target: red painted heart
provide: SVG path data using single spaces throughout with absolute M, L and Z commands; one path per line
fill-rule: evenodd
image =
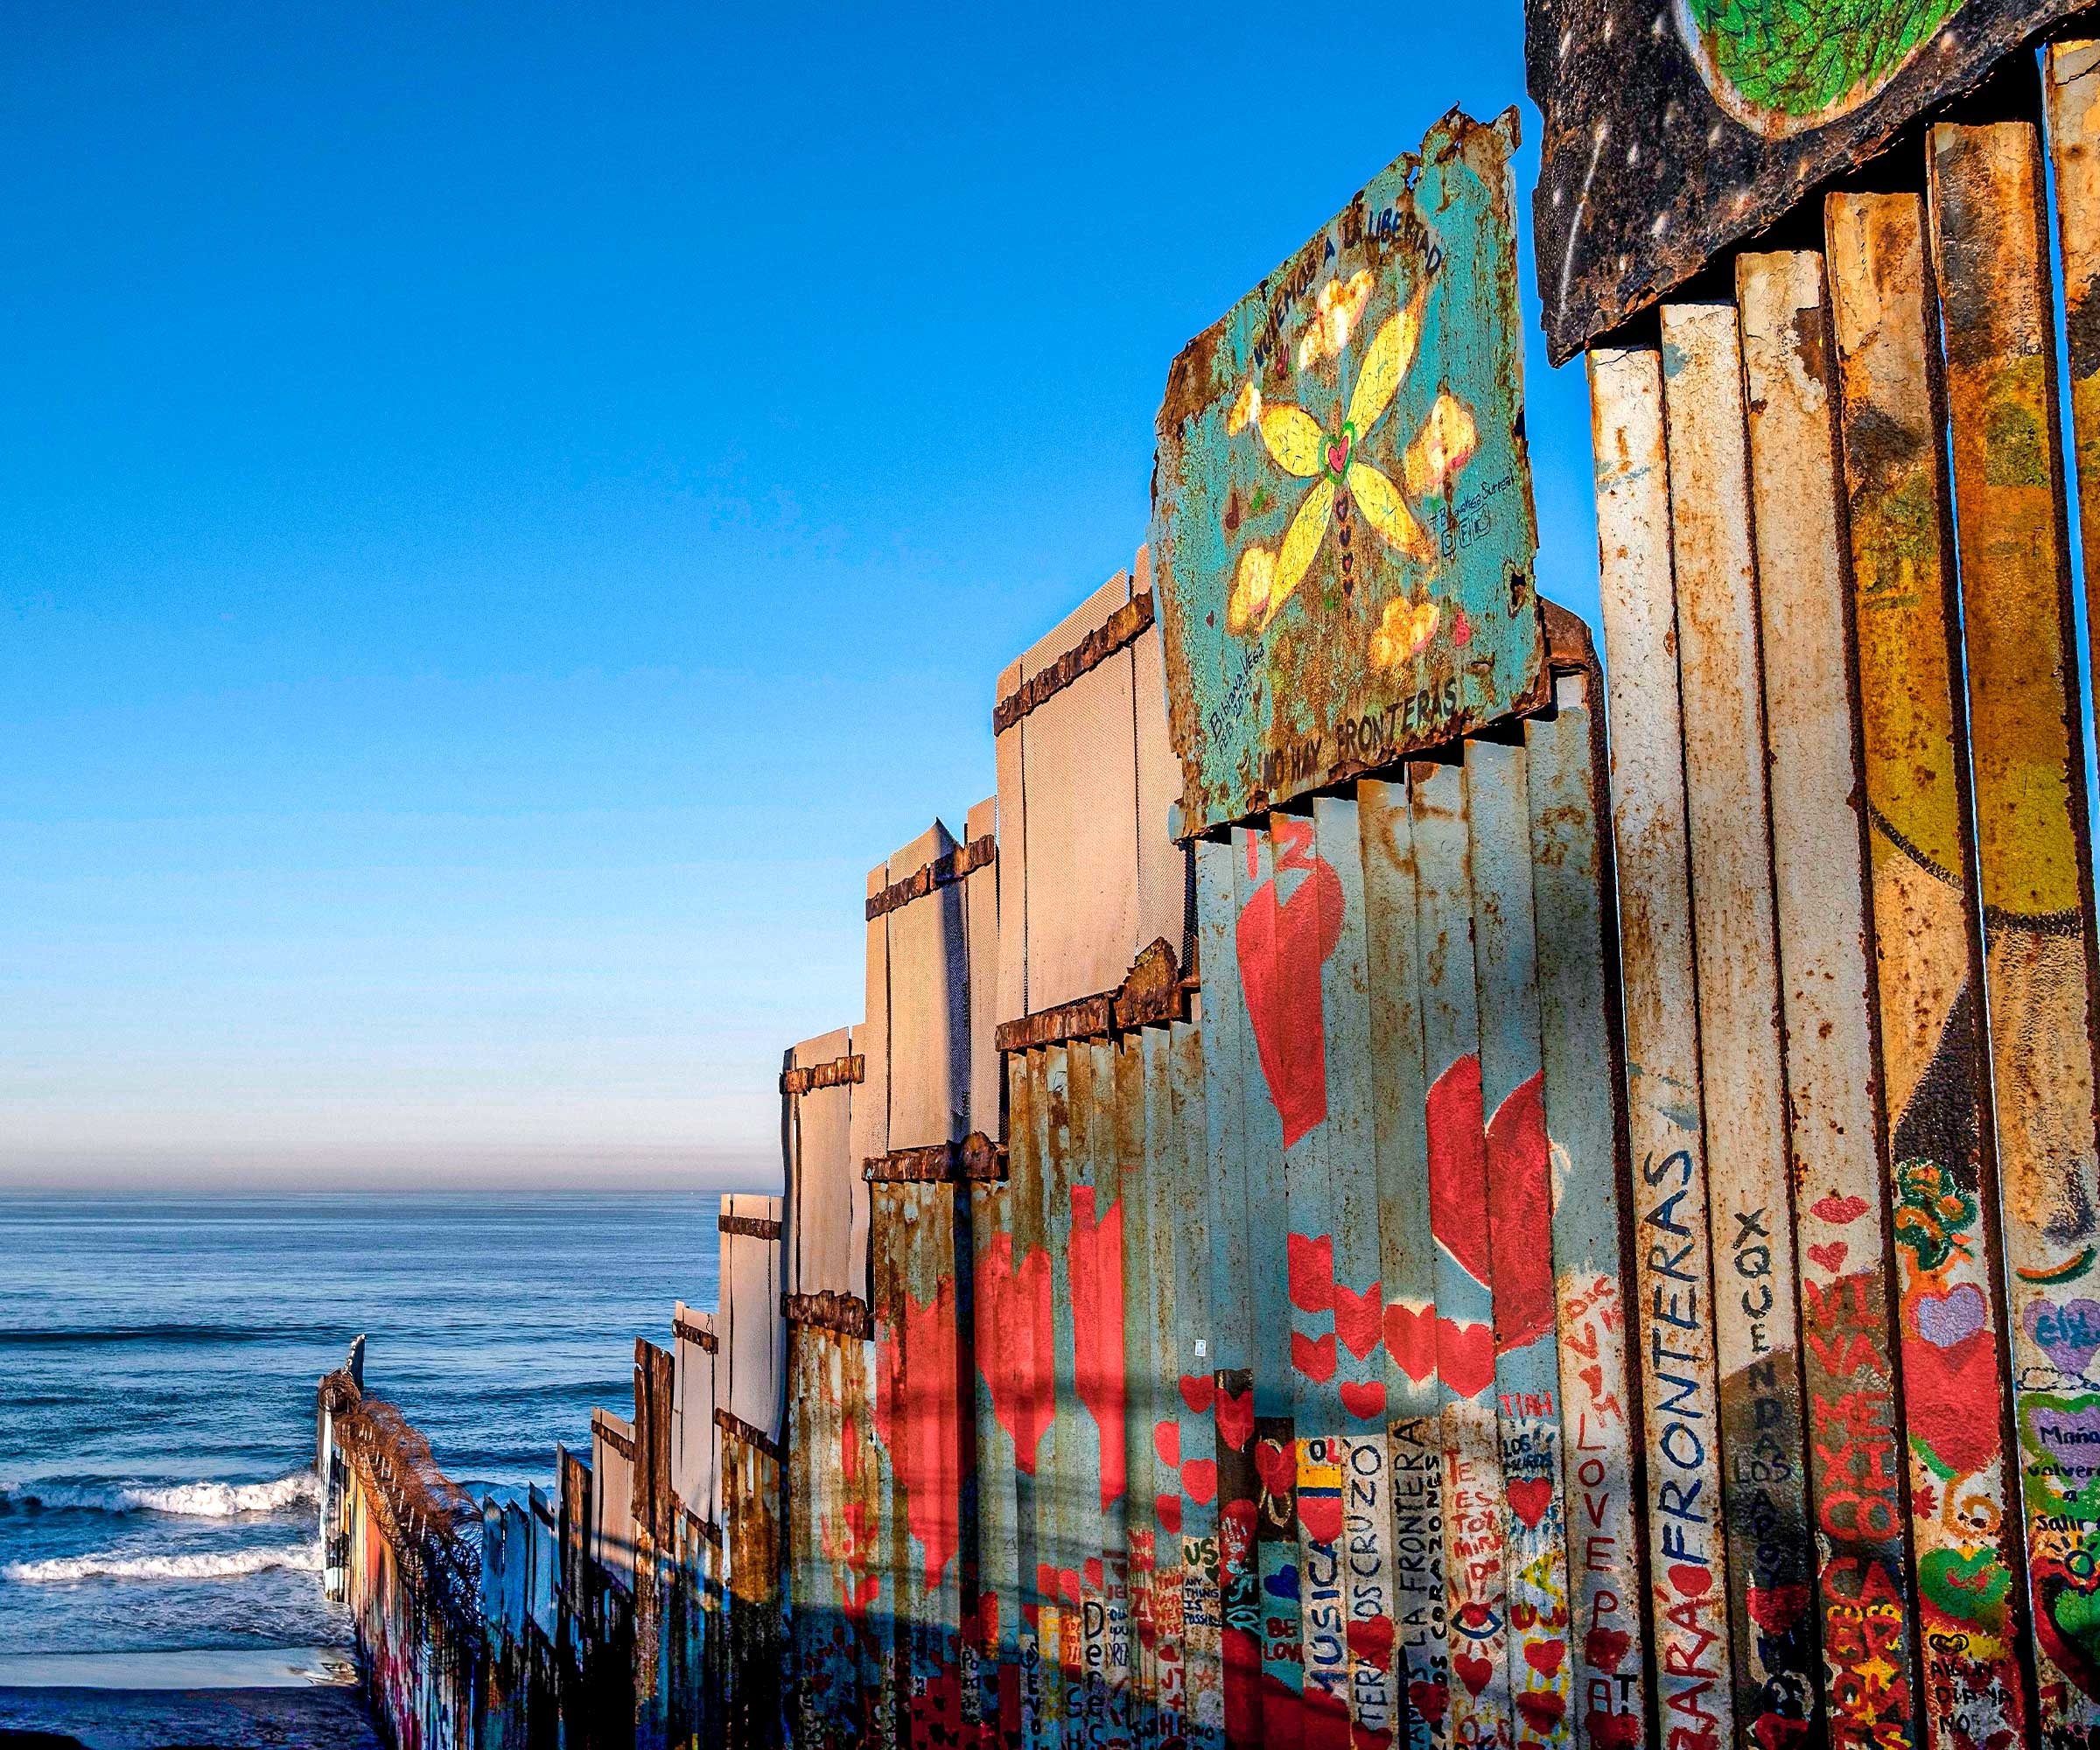
M 1522 1644 L 1525 1662 L 1543 1677 L 1550 1681 L 1555 1676 L 1565 1657 L 1565 1642 L 1561 1638 L 1526 1642 Z
M 1746 1604 L 1750 1616 L 1768 1635 L 1783 1636 L 1796 1625 L 1809 1604 L 1810 1587 L 1804 1583 L 1774 1586 L 1749 1586 Z
M 1214 1375 L 1180 1376 L 1179 1385 L 1181 1398 L 1193 1414 L 1201 1415 L 1211 1410 L 1216 1393 L 1215 1378 Z
M 1180 1465 L 1179 1422 L 1166 1418 L 1156 1424 L 1154 1432 L 1154 1446 L 1161 1465 L 1173 1470 Z
M 1199 1504 L 1207 1504 L 1214 1499 L 1216 1492 L 1217 1469 L 1215 1462 L 1210 1460 L 1190 1460 L 1183 1462 L 1179 1470 L 1184 1492 Z
M 1866 1200 L 1856 1195 L 1839 1196 L 1831 1193 L 1810 1205 L 1811 1212 L 1820 1220 L 1837 1225 L 1847 1225 L 1866 1212 L 1870 1207 Z
M 1382 1323 L 1385 1345 L 1396 1366 L 1418 1384 L 1431 1377 L 1436 1371 L 1436 1315 L 1433 1306 L 1413 1308 L 1397 1300 L 1385 1306 Z
M 1810 1245 L 1805 1249 L 1808 1256 L 1814 1261 L 1833 1275 L 1839 1273 L 1848 1254 L 1848 1244 L 1844 1242 L 1835 1242 L 1825 1244 Z
M 1360 1296 L 1339 1280 L 1333 1284 L 1333 1302 L 1336 1334 L 1352 1354 L 1361 1359 L 1369 1354 L 1380 1341 L 1382 1316 L 1382 1284 L 1375 1282 Z
M 1346 434 L 1340 438 L 1330 439 L 1326 447 L 1326 459 L 1328 471 L 1338 475 L 1343 473 L 1348 462 L 1351 446 Z
M 1324 1235 L 1314 1237 L 1291 1232 L 1286 1240 L 1289 1297 L 1293 1306 L 1308 1313 L 1328 1311 L 1334 1304 L 1334 1289 L 1332 1236 Z
M 1373 1380 L 1367 1382 L 1344 1382 L 1337 1390 L 1343 1409 L 1355 1420 L 1368 1422 L 1376 1421 L 1383 1416 L 1387 1400 L 1386 1388 L 1382 1381 Z
M 1507 1494 L 1511 1511 L 1528 1528 L 1536 1530 L 1552 1502 L 1553 1485 L 1550 1479 L 1535 1478 L 1513 1480 L 1508 1484 Z
M 1355 1620 L 1349 1624 L 1347 1637 L 1351 1656 L 1380 1670 L 1389 1670 L 1395 1635 L 1395 1626 L 1391 1618 L 1381 1615 Z
M 1516 1709 L 1535 1733 L 1548 1738 L 1555 1736 L 1565 1713 L 1566 1704 L 1564 1698 L 1551 1690 L 1519 1692 L 1515 1698 Z
M 1703 1597 L 1711 1587 L 1712 1581 L 1711 1570 L 1704 1566 L 1687 1564 L 1676 1564 L 1669 1567 L 1668 1575 L 1675 1589 L 1682 1595 L 1692 1598 Z
M 1102 1558 L 1088 1558 L 1084 1564 L 1084 1577 L 1087 1588 L 1098 1596 L 1103 1590 L 1103 1563 Z
M 1608 1673 L 1616 1672 L 1631 1648 L 1631 1636 L 1624 1631 L 1600 1625 L 1591 1628 L 1586 1635 L 1584 1655 L 1586 1662 L 1593 1668 Z
M 1256 1472 L 1265 1490 L 1271 1495 L 1284 1495 L 1291 1490 L 1295 1482 L 1295 1457 L 1293 1452 L 1275 1440 L 1264 1438 L 1256 1447 L 1255 1457 Z
M 1477 1056 L 1469 1054 L 1456 1060 L 1439 1074 L 1426 1096 L 1432 1232 L 1436 1242 L 1475 1280 L 1485 1286 L 1490 1280 L 1486 1176 L 1486 1139 L 1480 1068 Z
M 1440 1727 L 1448 1706 L 1448 1690 L 1446 1683 L 1422 1681 L 1409 1684 L 1409 1698 L 1418 1714 L 1433 1726 Z
M 1478 1698 L 1492 1679 L 1494 1673 L 1494 1666 L 1488 1659 L 1466 1653 L 1460 1653 L 1452 1656 L 1451 1665 L 1473 1696 Z
M 1160 1528 L 1172 1535 L 1180 1535 L 1183 1522 L 1183 1508 L 1181 1498 L 1179 1494 L 1161 1494 L 1155 1500 L 1155 1516 Z
M 1460 1397 L 1474 1398 L 1493 1383 L 1494 1374 L 1494 1335 L 1491 1326 L 1485 1325 L 1459 1325 L 1447 1319 L 1438 1319 L 1438 1361 L 1442 1381 Z
M 1236 1394 L 1222 1390 L 1217 1393 L 1215 1407 L 1217 1432 L 1229 1451 L 1243 1450 L 1251 1436 L 1254 1418 L 1251 1390 Z
M 1278 816 L 1273 830 L 1276 873 L 1296 872 L 1303 876 L 1284 902 L 1277 878 L 1261 883 L 1239 914 L 1235 931 L 1242 990 L 1266 1088 L 1281 1121 L 1283 1146 L 1289 1148 L 1326 1117 L 1326 1072 L 1320 970 L 1340 940 L 1344 898 L 1335 869 L 1313 853 L 1312 822 Z M 1258 852 L 1254 841 L 1248 841 L 1250 864 Z
M 1338 1495 L 1300 1494 L 1298 1502 L 1299 1521 L 1307 1533 L 1316 1544 L 1333 1545 L 1340 1542 L 1343 1522 L 1343 1505 Z
M 1316 1382 L 1324 1383 L 1334 1376 L 1337 1365 L 1336 1342 L 1333 1333 L 1325 1334 L 1315 1340 L 1294 1331 L 1292 1339 L 1292 1363 L 1298 1371 Z

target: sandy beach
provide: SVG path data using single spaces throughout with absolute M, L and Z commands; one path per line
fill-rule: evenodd
M 0 1656 L 0 1750 L 381 1750 L 338 1654 L 327 1649 L 292 1649 L 262 1653 L 204 1653 Z

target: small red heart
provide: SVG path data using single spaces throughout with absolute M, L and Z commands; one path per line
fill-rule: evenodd
M 1493 1382 L 1494 1376 L 1494 1354 L 1492 1326 L 1486 1325 L 1460 1325 L 1441 1316 L 1438 1321 L 1438 1360 L 1442 1380 L 1461 1398 L 1475 1398 Z
M 1541 1641 L 1526 1641 L 1523 1644 L 1523 1654 L 1527 1663 L 1543 1677 L 1550 1681 L 1555 1676 L 1564 1659 L 1566 1648 L 1564 1640 L 1556 1638 Z
M 1677 1592 L 1690 1598 L 1703 1597 L 1711 1587 L 1712 1581 L 1712 1571 L 1704 1566 L 1685 1564 L 1676 1564 L 1668 1570 L 1669 1578 Z
M 1193 1414 L 1202 1415 L 1211 1410 L 1216 1393 L 1214 1375 L 1180 1376 L 1179 1382 L 1180 1396 Z
M 1180 1476 L 1184 1492 L 1199 1504 L 1207 1504 L 1214 1499 L 1216 1492 L 1217 1469 L 1215 1462 L 1210 1460 L 1189 1460 L 1180 1466 Z
M 1535 1478 L 1513 1480 L 1507 1485 L 1507 1494 L 1511 1509 L 1528 1528 L 1536 1529 L 1551 1504 L 1554 1487 L 1550 1479 Z
M 1171 1535 L 1180 1535 L 1183 1523 L 1183 1508 L 1180 1495 L 1172 1494 L 1161 1494 L 1155 1500 L 1155 1516 L 1159 1527 Z
M 1825 1196 L 1810 1206 L 1812 1213 L 1823 1221 L 1837 1225 L 1846 1225 L 1868 1211 L 1870 1206 L 1866 1200 L 1856 1195 L 1838 1196 L 1833 1194 Z
M 1494 1666 L 1488 1658 L 1460 1652 L 1452 1657 L 1451 1665 L 1474 1697 L 1478 1698 L 1494 1676 Z
M 1215 1406 L 1217 1431 L 1228 1450 L 1236 1451 L 1244 1450 L 1252 1432 L 1254 1417 L 1251 1390 L 1235 1394 L 1220 1390 L 1217 1394 Z
M 1602 1709 L 1592 1709 L 1584 1719 L 1594 1750 L 1634 1750 L 1640 1740 L 1642 1724 L 1639 1715 L 1631 1712 L 1611 1712 Z
M 1265 1490 L 1271 1495 L 1281 1495 L 1289 1492 L 1295 1482 L 1295 1454 L 1275 1440 L 1264 1438 L 1256 1446 L 1255 1455 L 1256 1472 Z
M 1452 620 L 1452 640 L 1455 648 L 1464 648 L 1469 642 L 1471 635 L 1470 622 L 1462 607 L 1454 607 Z
M 1566 1704 L 1564 1698 L 1551 1690 L 1519 1692 L 1515 1698 L 1516 1709 L 1534 1732 L 1543 1737 L 1550 1737 L 1556 1733 L 1564 1715 Z
M 1332 1290 L 1336 1334 L 1352 1354 L 1361 1359 L 1368 1354 L 1380 1340 L 1382 1315 L 1382 1284 L 1375 1282 L 1360 1296 L 1337 1280 Z
M 1337 474 L 1343 472 L 1349 456 L 1349 445 L 1347 439 L 1330 440 L 1326 446 L 1326 457 L 1328 471 Z
M 1384 1341 L 1394 1363 L 1418 1384 L 1432 1376 L 1436 1369 L 1436 1314 L 1432 1306 L 1414 1309 L 1396 1300 L 1385 1307 L 1382 1319 Z
M 1298 1502 L 1300 1522 L 1315 1543 L 1332 1546 L 1340 1541 L 1343 1522 L 1342 1502 L 1338 1495 L 1300 1494 Z
M 1788 1750 L 1807 1741 L 1809 1726 L 1805 1720 L 1793 1719 L 1770 1713 L 1759 1715 L 1752 1726 L 1752 1736 L 1761 1750 Z M 2011 1740 L 2008 1733 L 2003 1741 L 2009 1743 Z M 1992 1743 L 2001 1741 L 1994 1738 Z
M 1750 1586 L 1747 1590 L 1746 1608 L 1754 1620 L 1767 1634 L 1776 1636 L 1784 1635 L 1795 1626 L 1808 1606 L 1810 1588 L 1805 1582 L 1777 1586 Z
M 1840 1272 L 1848 1253 L 1848 1244 L 1843 1242 L 1834 1242 L 1825 1244 L 1811 1245 L 1806 1248 L 1808 1256 L 1834 1276 Z
M 1590 1628 L 1585 1639 L 1585 1659 L 1589 1665 L 1605 1672 L 1616 1672 L 1630 1648 L 1630 1635 L 1623 1631 L 1600 1625 Z
M 1102 1558 L 1088 1558 L 1084 1564 L 1084 1579 L 1087 1588 L 1097 1595 L 1103 1592 L 1103 1563 Z
M 1314 1340 L 1301 1334 L 1293 1332 L 1292 1340 L 1292 1363 L 1299 1372 L 1316 1382 L 1324 1383 L 1334 1376 L 1337 1364 L 1336 1341 L 1331 1332 Z
M 1287 1236 L 1289 1297 L 1292 1305 L 1306 1313 L 1328 1311 L 1334 1304 L 1333 1236 L 1307 1237 L 1292 1232 Z
M 1409 1698 L 1418 1714 L 1433 1726 L 1440 1727 L 1448 1705 L 1448 1686 L 1443 1682 L 1418 1681 L 1409 1684 Z
M 1178 1467 L 1180 1462 L 1180 1428 L 1177 1420 L 1163 1419 L 1156 1424 L 1154 1433 L 1155 1450 L 1162 1465 L 1171 1470 Z
M 1054 1600 L 1058 1592 L 1058 1571 L 1054 1567 L 1046 1564 L 1038 1566 L 1036 1579 L 1036 1591 L 1040 1597 L 1049 1600 Z
M 1382 1380 L 1365 1382 L 1344 1382 L 1338 1389 L 1339 1396 L 1344 1408 L 1352 1418 L 1361 1421 L 1377 1421 L 1383 1414 L 1387 1399 L 1386 1387 Z
M 1348 1642 L 1352 1657 L 1383 1670 L 1389 1670 L 1395 1635 L 1395 1625 L 1389 1616 L 1373 1616 L 1352 1620 L 1348 1630 Z
M 1068 1604 L 1076 1606 L 1080 1605 L 1082 1600 L 1082 1586 L 1080 1574 L 1075 1570 L 1065 1569 L 1059 1572 L 1058 1578 L 1059 1591 Z

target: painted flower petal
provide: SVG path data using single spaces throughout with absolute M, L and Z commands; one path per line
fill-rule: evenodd
M 1382 324 L 1367 349 L 1349 403 L 1348 416 L 1360 436 L 1366 435 L 1389 408 L 1403 379 L 1412 365 L 1418 345 L 1423 313 L 1430 283 L 1425 280 L 1404 308 Z
M 1419 499 L 1441 491 L 1447 481 L 1470 460 L 1478 447 L 1478 430 L 1469 409 L 1447 390 L 1441 391 L 1423 426 L 1403 456 L 1402 477 L 1410 496 Z
M 1377 469 L 1363 462 L 1352 462 L 1346 471 L 1346 483 L 1355 504 L 1385 542 L 1414 559 L 1425 561 L 1432 556 L 1427 536 L 1390 480 Z
M 1331 518 L 1336 489 L 1332 480 L 1322 479 L 1307 494 L 1287 528 L 1278 559 L 1268 617 L 1272 618 L 1303 578 L 1319 552 Z
M 1242 554 L 1228 606 L 1228 630 L 1236 636 L 1259 631 L 1266 624 L 1276 572 L 1276 554 L 1273 549 L 1251 544 Z
M 1318 424 L 1300 408 L 1286 403 L 1264 408 L 1259 416 L 1259 428 L 1267 448 L 1277 464 L 1289 473 L 1303 478 L 1313 478 L 1320 472 L 1325 436 Z

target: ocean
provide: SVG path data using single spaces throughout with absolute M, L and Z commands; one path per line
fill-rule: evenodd
M 551 1482 L 556 1442 L 587 1450 L 592 1407 L 631 1411 L 633 1339 L 644 1334 L 668 1345 L 673 1301 L 712 1308 L 717 1296 L 716 1194 L 479 1194 L 162 1198 L 0 1195 L 0 1682 L 46 1655 L 101 1655 L 102 1665 L 168 1670 L 171 1655 L 255 1656 L 344 1647 L 347 1627 L 319 1593 L 313 1463 L 315 1384 L 367 1334 L 366 1390 L 396 1404 L 426 1435 L 446 1474 L 477 1493 Z

